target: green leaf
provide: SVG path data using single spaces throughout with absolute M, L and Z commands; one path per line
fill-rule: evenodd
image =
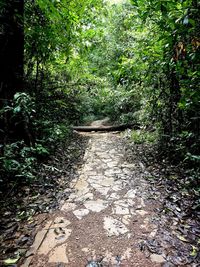
M 9 265 L 17 263 L 17 262 L 19 259 L 19 257 L 14 259 L 10 258 L 6 259 L 4 262 L 5 265 Z
M 190 256 L 195 257 L 196 257 L 198 252 L 198 248 L 192 245 L 192 252 L 191 250 Z
M 181 235 L 177 235 L 178 239 L 184 242 L 188 242 L 188 241 L 185 237 Z

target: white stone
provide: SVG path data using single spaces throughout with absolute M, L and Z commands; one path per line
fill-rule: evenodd
M 136 210 L 136 213 L 142 216 L 144 216 L 149 213 L 143 210 Z
M 99 199 L 95 200 L 92 200 L 86 201 L 84 205 L 86 208 L 86 209 L 90 210 L 94 212 L 99 212 L 105 209 L 105 207 L 106 209 L 108 205 L 106 201 Z
M 129 206 L 128 203 L 128 201 L 126 200 L 118 200 L 113 203 L 117 206 L 120 206 L 125 207 L 125 208 Z
M 136 196 L 136 194 L 137 190 L 133 189 L 132 189 L 128 191 L 125 196 L 127 198 L 135 198 Z
M 109 187 L 105 187 L 95 183 L 91 184 L 91 186 L 96 190 L 103 195 L 107 195 L 110 189 Z
M 55 248 L 54 249 L 51 253 L 50 253 L 48 262 L 51 263 L 57 263 L 59 262 L 68 264 L 69 262 L 69 260 L 66 254 L 66 244 L 59 246 Z
M 78 202 L 83 202 L 87 200 L 92 200 L 94 197 L 93 193 L 87 192 L 89 193 L 87 193 L 84 195 L 77 197 L 76 200 Z
M 47 254 L 54 248 L 58 245 L 63 243 L 67 241 L 67 240 L 71 234 L 72 230 L 70 229 L 61 229 L 63 230 L 59 233 L 55 233 L 55 229 L 49 229 L 48 233 L 47 233 L 46 237 L 43 242 L 39 249 L 38 254 L 42 254 L 46 255 Z
M 164 257 L 161 255 L 157 254 L 154 254 L 150 255 L 150 258 L 152 262 L 160 263 L 164 263 L 165 261 Z
M 115 192 L 111 194 L 108 199 L 111 200 L 115 200 L 120 198 L 120 196 Z
M 113 218 L 114 217 L 105 217 L 104 220 L 104 228 L 107 232 L 108 236 L 117 236 L 122 235 L 126 233 L 128 233 L 129 230 L 128 229 L 123 223 L 118 220 Z
M 129 215 L 124 215 L 122 219 L 122 221 L 125 225 L 129 225 L 130 223 L 131 217 L 133 216 Z
M 81 209 L 73 211 L 73 214 L 80 220 L 85 216 L 89 214 L 89 210 L 87 209 Z
M 113 186 L 112 189 L 112 190 L 118 192 L 116 191 L 121 191 L 123 189 L 122 185 L 117 184 Z
M 128 215 L 129 213 L 129 209 L 126 207 L 119 206 L 115 206 L 113 209 L 113 213 L 119 215 Z
M 62 205 L 61 210 L 61 211 L 68 212 L 74 210 L 76 208 L 76 204 L 71 202 L 66 202 Z

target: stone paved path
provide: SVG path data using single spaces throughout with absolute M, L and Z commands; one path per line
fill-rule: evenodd
M 86 266 L 91 261 L 101 261 L 102 265 L 88 265 L 89 267 L 106 266 L 110 267 L 115 266 L 125 267 L 132 266 L 147 267 L 159 267 L 164 260 L 162 256 L 154 254 L 147 258 L 140 250 L 138 244 L 147 237 L 153 237 L 156 233 L 155 225 L 151 221 L 154 215 L 153 210 L 146 197 L 147 192 L 145 189 L 147 185 L 140 170 L 145 168 L 141 163 L 137 163 L 131 164 L 125 161 L 123 143 L 119 134 L 111 133 L 94 134 L 89 134 L 90 140 L 84 158 L 84 163 L 80 171 L 79 179 L 72 181 L 71 186 L 71 193 L 69 199 L 60 205 L 60 210 L 55 211 L 51 216 L 51 220 L 47 221 L 45 226 L 36 236 L 35 242 L 27 255 L 27 260 L 23 266 L 29 266 L 39 267 L 46 266 L 51 267 L 60 266 L 79 267 Z

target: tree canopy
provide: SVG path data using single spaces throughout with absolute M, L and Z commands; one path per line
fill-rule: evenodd
M 24 142 L 23 149 L 27 146 L 34 150 L 41 146 L 47 151 L 49 145 L 69 132 L 69 126 L 87 122 L 97 118 L 109 117 L 115 122 L 140 124 L 141 128 L 156 132 L 157 140 L 164 155 L 172 156 L 178 162 L 183 162 L 191 166 L 197 166 L 200 158 L 199 119 L 200 96 L 199 92 L 200 76 L 200 27 L 199 2 L 195 0 L 173 1 L 148 1 L 144 0 L 118 1 L 87 0 L 82 1 L 52 0 L 21 1 L 16 0 L 14 5 L 9 1 L 1 1 L 0 19 L 2 23 L 1 32 L 1 101 L 2 105 L 1 114 L 1 122 L 3 126 L 1 130 L 2 155 L 1 159 L 4 173 L 13 172 L 21 176 L 21 167 L 26 162 L 18 162 L 14 154 L 8 159 L 6 150 L 14 144 L 19 148 L 17 153 L 21 153 L 19 142 Z
M 79 146 L 84 144 L 84 138 L 77 137 L 72 129 L 82 129 L 93 121 L 110 119 L 112 126 L 106 128 L 113 130 L 129 128 L 124 135 L 129 141 L 134 143 L 135 153 L 149 156 L 147 161 L 154 170 L 153 158 L 161 170 L 154 181 L 169 192 L 162 213 L 175 212 L 180 223 L 178 231 L 191 234 L 192 249 L 188 258 L 198 260 L 199 231 L 191 220 L 189 228 L 182 218 L 199 215 L 200 199 L 200 180 L 199 176 L 200 148 L 200 2 L 196 0 L 65 0 L 0 0 L 0 202 L 7 217 L 12 213 L 6 211 L 5 197 L 14 213 L 18 212 L 16 221 L 26 218 L 28 221 L 35 211 L 32 207 L 27 213 L 21 208 L 18 195 L 22 198 L 21 187 L 27 196 L 34 186 L 32 197 L 37 198 L 34 194 L 50 190 L 55 201 L 54 191 L 61 189 L 65 192 L 61 182 L 66 186 L 66 180 L 70 174 L 71 161 L 80 159 Z M 49 166 L 45 163 L 53 157 L 57 157 L 54 166 Z M 8 264 L 15 264 L 18 260 L 8 259 Z M 65 164 L 66 171 L 59 169 L 61 164 Z M 142 152 L 137 148 L 140 144 L 144 145 Z M 134 153 L 129 142 L 129 154 Z M 13 224 L 9 224 L 9 229 L 15 231 Z M 175 202 L 166 206 L 169 199 Z M 42 205 L 34 204 L 39 211 Z M 171 173 L 172 165 L 176 171 Z M 180 213 L 182 206 L 184 206 L 184 212 Z M 6 242 L 11 239 L 5 235 Z M 15 196 L 13 204 L 11 195 Z M 165 174 L 167 178 L 159 177 Z M 6 248 L 0 251 L 10 251 Z M 163 172 L 163 165 L 167 167 Z M 56 170 L 56 175 L 52 174 Z

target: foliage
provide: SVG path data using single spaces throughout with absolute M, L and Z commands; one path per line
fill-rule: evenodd
M 133 124 L 139 122 L 142 127 L 155 131 L 159 141 L 161 150 L 166 154 L 193 166 L 198 165 L 200 152 L 199 125 L 199 114 L 200 96 L 199 92 L 200 76 L 200 33 L 199 29 L 200 19 L 198 1 L 190 0 L 185 1 L 135 0 L 113 4 L 101 0 L 61 1 L 32 1 L 28 0 L 20 10 L 13 10 L 18 14 L 11 15 L 11 5 L 5 3 L 0 14 L 4 20 L 6 14 L 10 17 L 5 28 L 18 17 L 17 34 L 24 32 L 24 44 L 21 42 L 21 50 L 24 45 L 24 83 L 20 90 L 18 85 L 13 87 L 9 95 L 9 100 L 5 98 L 1 111 L 1 122 L 3 126 L 0 133 L 1 141 L 1 160 L 3 168 L 9 172 L 16 169 L 16 175 L 25 171 L 14 161 L 19 159 L 20 165 L 33 166 L 35 161 L 30 159 L 29 164 L 22 155 L 23 148 L 30 148 L 28 159 L 33 153 L 35 159 L 39 156 L 35 149 L 39 147 L 50 150 L 62 139 L 69 137 L 70 125 L 109 116 L 113 121 L 122 123 Z M 155 140 L 142 131 L 133 133 L 133 138 L 139 142 Z M 12 147 L 17 147 L 16 158 Z M 4 31 L 6 40 L 9 31 Z M 20 12 L 24 11 L 24 17 Z
M 48 150 L 40 144 L 35 144 L 35 145 L 34 149 L 33 147 L 26 146 L 24 142 L 22 141 L 17 141 L 17 142 L 5 145 L 3 154 L 0 158 L 1 172 L 1 180 L 5 179 L 5 177 L 20 178 L 24 178 L 30 181 L 34 178 L 35 178 L 36 174 L 35 168 L 38 157 L 43 157 L 47 155 L 48 155 Z
M 157 132 L 152 132 L 144 130 L 135 130 L 131 131 L 130 135 L 130 139 L 136 144 L 151 143 L 155 143 L 157 142 L 158 134 Z
M 198 9 L 200 4 L 196 1 L 184 1 L 180 2 L 174 1 L 132 1 L 138 12 L 138 14 L 143 21 L 143 31 L 147 28 L 152 30 L 151 38 L 148 42 L 145 61 L 147 62 L 147 70 L 146 68 L 147 78 L 144 82 L 148 89 L 146 92 L 147 100 L 150 105 L 150 114 L 153 118 L 160 126 L 160 139 L 162 148 L 165 146 L 168 153 L 171 151 L 176 152 L 174 156 L 184 159 L 189 159 L 188 154 L 195 155 L 199 155 L 199 118 L 198 113 L 200 100 L 199 87 L 199 62 L 200 58 L 199 53 L 199 23 L 200 19 Z

